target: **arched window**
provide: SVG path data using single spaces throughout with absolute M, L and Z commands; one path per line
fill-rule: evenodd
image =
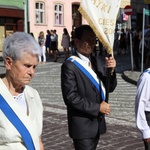
M 39 23 L 40 24 L 44 24 L 45 22 L 45 4 L 42 2 L 36 2 L 35 5 L 35 13 L 36 17 L 35 15 L 36 21 L 37 25 Z
M 55 23 L 54 21 L 55 25 L 64 25 L 64 19 L 63 21 L 64 13 L 64 8 L 62 4 L 55 4 L 54 9 L 54 19 Z

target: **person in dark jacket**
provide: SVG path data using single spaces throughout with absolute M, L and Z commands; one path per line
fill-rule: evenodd
M 137 30 L 136 29 L 135 34 L 133 38 L 133 55 L 135 66 L 136 68 L 134 69 L 139 70 L 140 69 L 140 65 L 139 67 L 140 63 L 139 61 L 140 61 L 139 45 L 140 44 L 139 31 Z
M 74 40 L 77 47 L 77 50 L 75 55 L 68 58 L 63 64 L 61 68 L 61 86 L 63 98 L 67 108 L 68 123 L 69 133 L 70 136 L 73 140 L 75 150 L 95 150 L 97 146 L 99 140 L 100 134 L 106 133 L 105 115 L 108 115 L 110 112 L 110 105 L 105 102 L 105 93 L 106 79 L 104 65 L 100 60 L 99 56 L 96 57 L 91 55 L 93 51 L 95 44 L 96 40 L 96 36 L 92 29 L 89 25 L 83 25 L 76 28 L 75 31 L 75 36 Z M 112 57 L 106 57 L 106 67 L 112 68 L 110 79 L 110 93 L 114 90 L 117 84 L 116 75 L 114 69 L 116 65 L 116 60 Z
M 51 35 L 49 30 L 47 30 L 46 40 L 45 44 L 46 48 L 46 54 L 49 55 L 50 55 L 50 49 L 51 39 Z
M 120 53 L 117 54 L 119 54 L 123 53 L 123 49 L 125 54 L 126 54 L 127 45 L 126 44 L 126 34 L 124 30 L 125 29 L 121 29 L 120 40 L 120 47 L 119 45 L 120 49 Z

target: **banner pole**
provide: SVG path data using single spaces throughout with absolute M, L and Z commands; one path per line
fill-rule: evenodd
M 132 39 L 131 26 L 131 15 L 130 14 L 129 19 L 130 33 L 130 45 L 131 59 L 131 66 L 132 72 L 134 70 L 133 67 L 134 69 L 133 64 L 133 54 L 132 43 Z
M 109 89 L 110 85 L 110 77 L 112 68 L 107 68 L 106 73 L 106 97 L 105 102 L 109 103 L 108 102 L 109 98 L 109 91 L 110 87 Z M 108 58 L 113 56 L 111 55 L 113 54 L 110 54 L 109 53 Z
M 144 33 L 145 19 L 145 8 L 143 8 L 143 24 L 142 37 L 142 53 L 141 58 L 142 56 L 141 61 L 141 72 L 143 72 L 143 66 L 144 52 Z

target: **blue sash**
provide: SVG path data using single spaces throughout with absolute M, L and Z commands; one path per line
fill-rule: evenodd
M 89 72 L 89 71 L 86 70 L 79 62 L 74 59 L 70 57 L 71 58 L 66 59 L 72 62 L 86 75 L 90 80 L 99 92 L 102 98 L 102 100 L 105 100 L 105 95 L 103 90 L 100 84 L 98 83 L 97 82 L 94 78 Z
M 150 71 L 148 69 L 143 72 L 145 73 L 146 72 L 150 74 Z
M 18 117 L 9 105 L 2 96 L 0 93 L 0 108 L 5 115 L 14 126 L 18 131 L 22 137 L 22 138 L 27 149 L 28 150 L 35 150 L 35 149 L 32 138 L 28 130 Z

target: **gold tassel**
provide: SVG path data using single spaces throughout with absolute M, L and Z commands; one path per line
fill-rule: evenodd
M 108 54 L 112 54 L 113 57 L 113 50 L 110 46 L 104 39 L 95 26 L 90 18 L 82 7 L 80 6 L 78 10 L 79 10 L 79 11 L 82 15 L 85 19 L 86 18 L 87 21 L 95 33 L 97 37 L 101 42 L 106 50 Z

